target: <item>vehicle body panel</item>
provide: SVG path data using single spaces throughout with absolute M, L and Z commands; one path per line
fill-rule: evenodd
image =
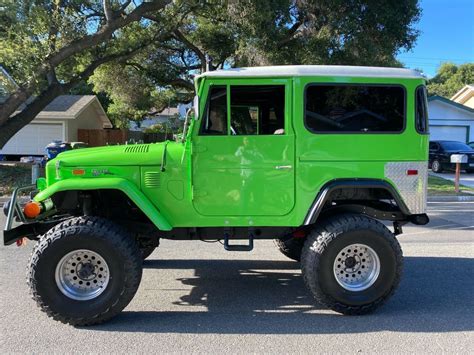
M 118 146 L 80 150 L 63 153 L 47 165 L 47 189 L 35 197 L 40 200 L 59 190 L 97 188 L 119 188 L 147 208 L 147 216 L 155 214 L 162 217 L 153 219 L 158 228 L 230 226 L 301 226 L 314 200 L 323 186 L 334 179 L 375 179 L 389 181 L 384 174 L 385 164 L 392 162 L 427 162 L 429 135 L 416 133 L 414 113 L 414 94 L 416 87 L 425 84 L 422 78 L 384 78 L 362 77 L 306 76 L 302 77 L 217 78 L 201 77 L 196 83 L 199 98 L 199 119 L 195 121 L 185 143 L 176 142 L 142 145 L 149 148 L 130 148 L 131 146 Z M 304 93 L 307 85 L 317 83 L 393 84 L 404 86 L 406 93 L 406 121 L 404 131 L 400 133 L 355 134 L 313 133 L 306 128 L 304 122 Z M 264 85 L 276 83 L 285 85 L 285 134 L 262 136 L 199 136 L 199 130 L 206 107 L 206 96 L 211 85 Z M 87 171 L 84 176 L 72 176 L 72 168 L 82 168 Z M 56 176 L 58 160 L 60 177 Z M 250 152 L 244 156 L 241 152 L 246 149 Z M 112 182 L 110 178 L 122 180 Z

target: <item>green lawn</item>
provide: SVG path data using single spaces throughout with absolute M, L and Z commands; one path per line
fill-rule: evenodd
M 20 165 L 16 166 L 12 165 L 0 165 L 0 196 L 5 195 L 10 195 L 14 188 L 31 184 L 31 165 Z
M 443 195 L 458 195 L 460 196 L 469 194 L 462 191 L 469 191 L 474 192 L 474 189 L 466 186 L 460 185 L 460 193 L 456 194 L 454 190 L 454 182 L 435 176 L 429 175 L 428 180 L 428 195 L 438 195 L 436 196 Z

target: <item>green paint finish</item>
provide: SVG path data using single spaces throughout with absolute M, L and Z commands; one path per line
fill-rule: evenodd
M 168 230 L 174 227 L 233 226 L 301 226 L 314 199 L 323 185 L 336 178 L 369 178 L 384 179 L 384 166 L 386 162 L 409 161 L 427 161 L 429 136 L 418 134 L 415 129 L 414 107 L 415 89 L 425 81 L 420 78 L 395 79 L 391 78 L 346 77 L 335 76 L 317 77 L 301 76 L 273 78 L 224 78 L 202 77 L 195 83 L 199 98 L 200 119 L 191 122 L 185 142 L 167 142 L 165 164 L 162 172 L 164 143 L 155 144 L 90 148 L 62 153 L 47 165 L 47 187 L 34 198 L 39 201 L 49 197 L 58 191 L 98 189 L 117 189 L 126 193 L 161 230 Z M 394 84 L 403 86 L 406 92 L 406 122 L 404 131 L 396 134 L 362 133 L 354 134 L 312 133 L 304 126 L 304 93 L 306 85 L 316 83 Z M 230 122 L 230 88 L 234 85 L 281 85 L 285 86 L 284 135 L 232 135 L 229 128 L 227 136 L 204 136 L 199 133 L 206 107 L 207 95 L 211 86 L 223 86 L 227 87 L 228 122 Z M 84 175 L 73 175 L 76 169 L 84 169 Z

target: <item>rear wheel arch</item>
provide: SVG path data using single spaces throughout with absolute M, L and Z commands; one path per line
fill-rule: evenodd
M 348 203 L 352 202 L 356 205 L 363 207 L 369 207 L 371 203 L 383 200 L 391 200 L 395 202 L 396 211 L 406 216 L 410 215 L 409 210 L 395 187 L 385 180 L 379 179 L 337 179 L 328 182 L 320 189 L 308 211 L 304 221 L 304 225 L 314 224 L 332 202 L 336 201 Z M 341 205 L 338 212 L 343 212 L 345 205 Z

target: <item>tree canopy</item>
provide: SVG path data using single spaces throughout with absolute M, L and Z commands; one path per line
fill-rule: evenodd
M 458 65 L 451 63 L 443 63 L 439 68 L 436 75 L 428 81 L 427 89 L 429 95 L 437 95 L 449 98 L 466 85 L 474 83 L 474 63 L 469 63 Z
M 169 104 L 189 101 L 193 94 L 192 76 L 203 71 L 229 67 L 288 64 L 330 64 L 400 66 L 395 57 L 400 51 L 411 50 L 419 33 L 414 27 L 420 16 L 418 0 L 401 0 L 394 2 L 382 2 L 374 0 L 253 0 L 178 1 L 70 0 L 61 1 L 33 0 L 22 0 L 3 5 L 0 29 L 0 63 L 10 74 L 19 86 L 0 107 L 0 148 L 17 131 L 32 120 L 42 109 L 58 95 L 70 92 L 74 87 L 91 88 L 95 92 L 105 92 L 111 101 L 107 112 L 118 122 L 125 122 L 129 119 L 140 120 L 152 110 L 160 111 Z M 32 94 L 36 97 L 21 113 L 14 113 Z

